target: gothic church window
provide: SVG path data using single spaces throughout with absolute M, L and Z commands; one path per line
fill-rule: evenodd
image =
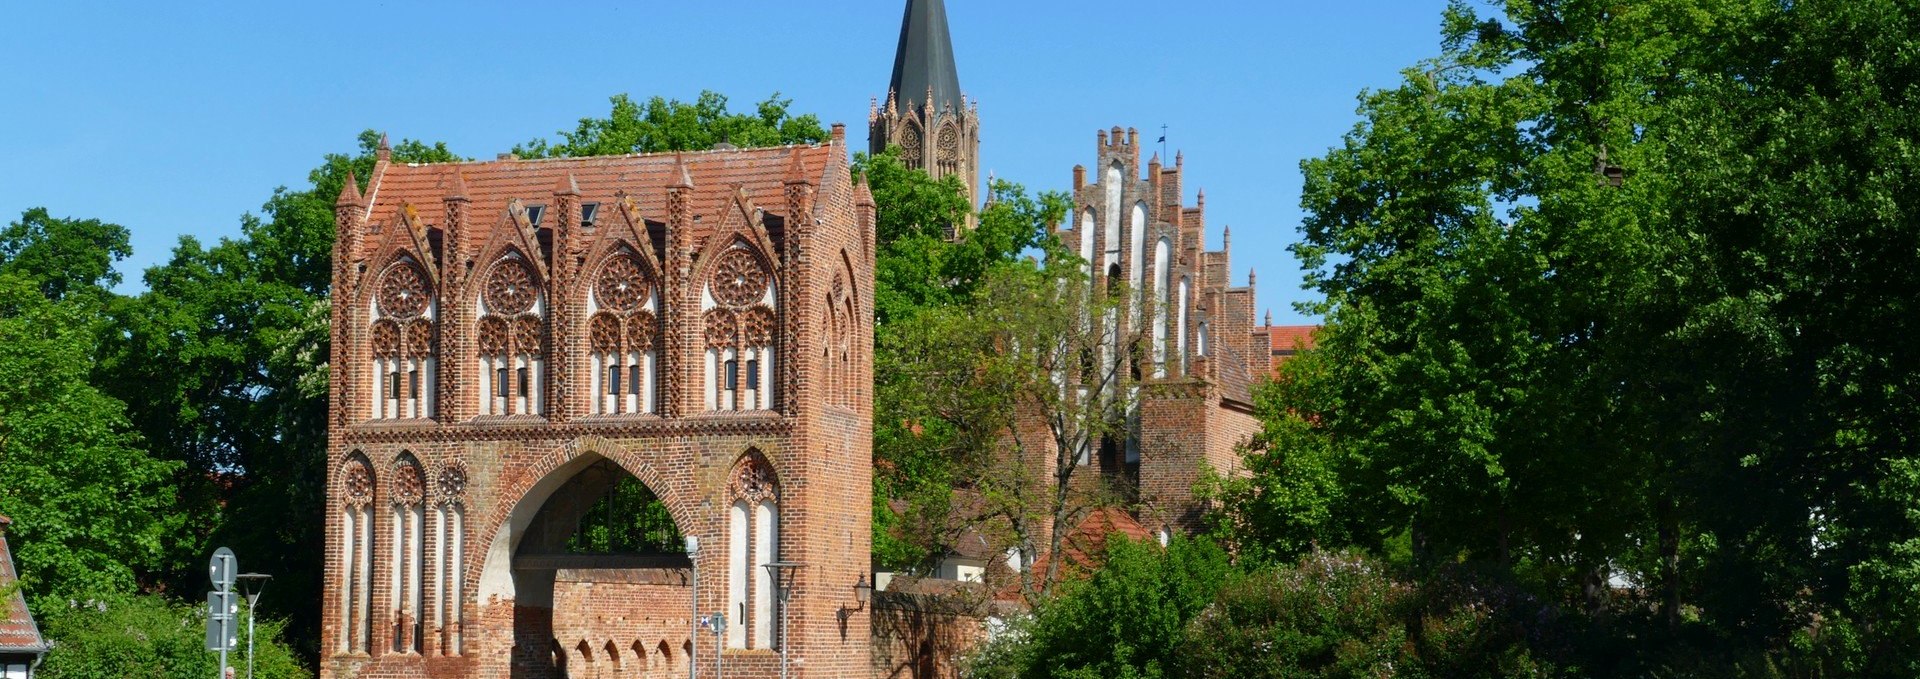
M 397 653 L 420 653 L 422 648 L 423 579 L 425 483 L 419 463 L 410 455 L 404 454 L 395 467 L 389 497 L 391 501 L 391 549 L 388 575 L 392 650 Z
M 731 502 L 728 515 L 728 613 L 730 621 L 726 642 L 729 648 L 774 649 L 777 614 L 777 603 L 770 575 L 764 565 L 779 561 L 779 486 L 771 466 L 757 451 L 751 451 L 736 466 L 730 478 L 728 492 Z
M 354 454 L 341 469 L 340 497 L 341 527 L 338 553 L 341 559 L 339 572 L 343 574 L 339 596 L 337 650 L 342 653 L 365 654 L 369 651 L 373 621 L 371 611 L 370 589 L 372 578 L 373 510 L 375 479 L 371 466 L 363 456 Z
M 492 416 L 538 414 L 544 411 L 545 323 L 545 301 L 531 265 L 518 253 L 511 252 L 495 264 L 481 288 L 476 331 L 480 414 Z
M 655 280 L 630 251 L 621 251 L 604 264 L 592 287 L 589 307 L 588 342 L 590 353 L 588 382 L 592 395 L 592 412 L 602 415 L 656 413 L 658 307 Z
M 770 410 L 774 408 L 775 338 L 776 331 L 775 300 L 771 272 L 759 255 L 744 245 L 738 244 L 721 254 L 703 297 L 705 408 L 711 411 Z M 752 375 L 742 374 L 743 369 L 752 371 Z
M 434 354 L 437 310 L 432 284 L 412 257 L 403 256 L 384 272 L 375 290 L 370 331 L 372 362 L 371 419 L 411 419 L 432 417 L 434 413 L 434 389 L 437 365 Z
M 434 540 L 434 592 L 432 605 L 434 632 L 437 636 L 439 652 L 443 655 L 458 655 L 462 653 L 464 616 L 463 595 L 465 544 L 464 526 L 467 478 L 465 465 L 456 460 L 440 470 L 436 480 L 436 492 Z

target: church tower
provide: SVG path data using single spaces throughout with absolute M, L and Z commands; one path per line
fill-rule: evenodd
M 903 149 L 903 161 L 910 167 L 922 169 L 935 178 L 957 174 L 967 188 L 970 202 L 977 205 L 982 197 L 979 184 L 979 130 L 977 105 L 967 100 L 960 89 L 943 0 L 907 0 L 888 95 L 884 101 L 873 101 L 870 106 L 869 151 L 878 154 L 893 145 Z

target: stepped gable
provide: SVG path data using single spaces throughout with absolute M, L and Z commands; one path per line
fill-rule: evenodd
M 571 177 L 584 201 L 609 200 L 623 191 L 637 202 L 641 216 L 650 221 L 667 222 L 667 189 L 679 181 L 675 171 L 676 154 L 684 157 L 692 181 L 691 206 L 695 216 L 713 215 L 733 196 L 736 186 L 744 190 L 749 201 L 771 211 L 785 206 L 783 179 L 788 175 L 796 149 L 806 176 L 823 178 L 835 152 L 830 145 L 719 150 L 715 151 L 530 160 L 507 159 L 461 163 L 388 165 L 369 192 L 374 203 L 368 221 L 377 224 L 396 224 L 401 204 L 436 205 L 449 195 L 449 188 L 463 184 L 480 232 L 500 222 L 494 216 L 504 213 L 510 201 L 517 198 L 524 204 L 546 204 L 554 194 L 554 188 Z M 548 227 L 557 222 L 547 219 L 542 224 Z

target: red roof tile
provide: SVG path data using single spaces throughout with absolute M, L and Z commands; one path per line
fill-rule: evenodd
M 1302 350 L 1313 349 L 1317 345 L 1316 333 L 1321 326 L 1314 325 L 1274 326 L 1270 325 L 1257 329 L 1265 332 L 1269 340 L 1269 348 L 1273 357 L 1272 364 L 1273 369 L 1276 375 L 1282 363 Z
M 45 651 L 47 646 L 32 617 L 22 593 L 12 586 L 18 580 L 9 547 L 4 536 L 4 530 L 12 521 L 0 515 L 0 591 L 14 589 L 5 599 L 6 618 L 0 620 L 0 653 L 22 653 L 37 654 Z
M 839 151 L 831 146 L 796 146 L 768 148 L 719 150 L 681 154 L 657 154 L 533 160 L 510 159 L 461 163 L 390 164 L 368 189 L 366 197 L 372 201 L 369 223 L 395 225 L 402 204 L 424 207 L 461 194 L 470 199 L 475 225 L 483 230 L 497 224 L 513 198 L 529 204 L 547 204 L 558 191 L 577 190 L 583 202 L 610 202 L 622 191 L 635 199 L 644 219 L 666 222 L 666 197 L 669 186 L 692 185 L 691 207 L 696 215 L 711 216 L 739 189 L 755 204 L 777 213 L 785 204 L 784 181 L 796 172 L 823 185 Z M 353 193 L 343 190 L 343 200 Z

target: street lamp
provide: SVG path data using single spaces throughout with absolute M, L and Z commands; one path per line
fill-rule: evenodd
M 258 599 L 263 592 L 266 584 L 273 576 L 260 573 L 243 573 L 234 577 L 241 585 L 243 593 L 249 604 L 248 608 L 247 653 L 247 679 L 253 679 L 254 657 L 254 627 L 255 611 Z
M 781 611 L 779 642 L 781 678 L 788 679 L 788 608 L 787 603 L 791 593 L 793 573 L 804 566 L 800 563 L 783 561 L 764 564 L 777 592 Z
M 873 591 L 873 586 L 868 581 L 866 575 L 862 574 L 854 586 L 856 603 L 863 609 L 870 599 Z

